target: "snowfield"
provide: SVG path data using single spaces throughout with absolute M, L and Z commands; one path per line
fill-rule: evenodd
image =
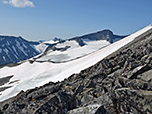
M 44 43 L 40 43 L 40 44 L 34 46 L 34 47 L 39 53 L 43 53 L 46 49 L 46 48 L 49 46 Z
M 81 47 L 75 40 L 72 41 L 67 41 L 63 43 L 59 44 L 56 45 L 56 48 L 66 48 L 64 47 L 69 46 L 70 48 L 64 51 L 53 51 L 51 50 L 47 52 L 47 54 L 37 59 L 37 61 L 48 61 L 61 62 L 73 60 L 80 57 L 84 56 L 98 50 L 99 49 L 104 47 L 108 45 L 110 45 L 110 43 L 109 42 L 105 40 L 91 41 L 85 41 L 83 42 L 87 44 Z
M 151 29 L 152 29 L 152 25 L 150 25 L 129 36 L 125 38 L 107 46 L 96 51 L 88 55 L 78 59 L 71 61 L 68 62 L 55 64 L 56 63 L 47 62 L 41 63 L 35 62 L 32 64 L 28 62 L 28 61 L 22 64 L 15 67 L 5 67 L 0 69 L 0 78 L 13 75 L 13 76 L 10 80 L 10 82 L 17 81 L 13 83 L 9 83 L 9 82 L 2 86 L 0 86 L 1 87 L 13 86 L 11 88 L 7 89 L 4 91 L 0 92 L 0 101 L 2 101 L 14 96 L 20 92 L 22 90 L 26 91 L 24 90 L 30 89 L 35 87 L 40 86 L 49 82 L 50 81 L 51 81 L 55 82 L 65 80 L 63 79 L 67 78 L 74 73 L 78 73 L 82 70 L 91 66 L 95 64 L 107 56 L 116 51 L 125 45 L 132 41 L 137 37 L 141 35 L 147 31 Z
M 54 44 L 60 42 L 58 41 L 51 40 L 47 41 L 43 42 L 43 43 Z

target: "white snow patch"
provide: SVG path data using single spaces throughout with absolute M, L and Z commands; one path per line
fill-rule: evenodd
M 51 40 L 47 41 L 43 42 L 43 43 L 54 44 L 60 42 L 58 41 Z
M 71 46 L 71 48 L 75 48 L 80 46 L 79 45 L 76 41 L 66 41 L 63 43 L 58 43 L 56 46 L 56 48 L 64 48 L 66 46 Z
M 4 57 L 3 55 L 3 60 L 6 61 L 5 55 Z
M 101 105 L 97 104 L 93 104 L 91 105 L 87 105 L 89 106 L 77 108 L 70 111 L 69 110 L 69 114 L 78 114 L 76 113 L 81 114 L 94 114 Z
M 18 49 L 22 51 L 24 55 L 28 56 L 28 55 L 25 51 L 23 47 L 21 46 L 20 41 L 19 43 L 16 39 L 16 44 L 17 42 L 16 47 L 17 45 Z
M 22 43 L 24 48 L 27 49 L 27 46 L 23 43 Z
M 13 46 L 12 47 L 15 52 L 17 56 L 18 54 L 16 48 Z
M 39 44 L 34 46 L 36 50 L 40 53 L 44 52 L 48 46 L 49 45 L 43 44 L 45 43 L 41 43 Z
M 5 48 L 5 49 L 2 50 L 7 54 L 9 53 L 8 49 Z

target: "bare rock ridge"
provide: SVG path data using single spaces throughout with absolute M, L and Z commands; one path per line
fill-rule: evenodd
M 151 114 L 152 112 L 152 66 L 152 28 L 150 30 L 138 37 L 134 40 L 117 51 L 113 53 L 96 64 L 82 71 L 78 74 L 73 74 L 68 78 L 61 82 L 55 83 L 51 82 L 39 87 L 25 91 L 22 91 L 16 96 L 0 103 L 0 113 L 3 114 L 127 114 L 131 113 L 136 114 Z

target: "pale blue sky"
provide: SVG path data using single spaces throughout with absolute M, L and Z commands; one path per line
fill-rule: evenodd
M 81 35 L 102 30 L 107 29 L 113 30 L 112 31 L 117 34 L 129 34 L 138 30 L 147 25 L 152 24 L 152 0 L 32 0 L 28 1 L 26 5 L 16 2 L 14 2 L 19 0 L 0 0 L 0 35 L 11 35 L 22 36 L 29 40 L 46 40 L 51 39 L 55 37 L 63 38 L 63 39 Z M 22 5 L 20 6 L 17 5 Z

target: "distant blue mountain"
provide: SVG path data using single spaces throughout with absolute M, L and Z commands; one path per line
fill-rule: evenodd
M 0 65 L 5 64 L 14 63 L 28 59 L 39 54 L 39 52 L 35 49 L 34 45 L 40 44 L 37 42 L 30 42 L 26 40 L 21 37 L 7 36 L 0 36 Z

